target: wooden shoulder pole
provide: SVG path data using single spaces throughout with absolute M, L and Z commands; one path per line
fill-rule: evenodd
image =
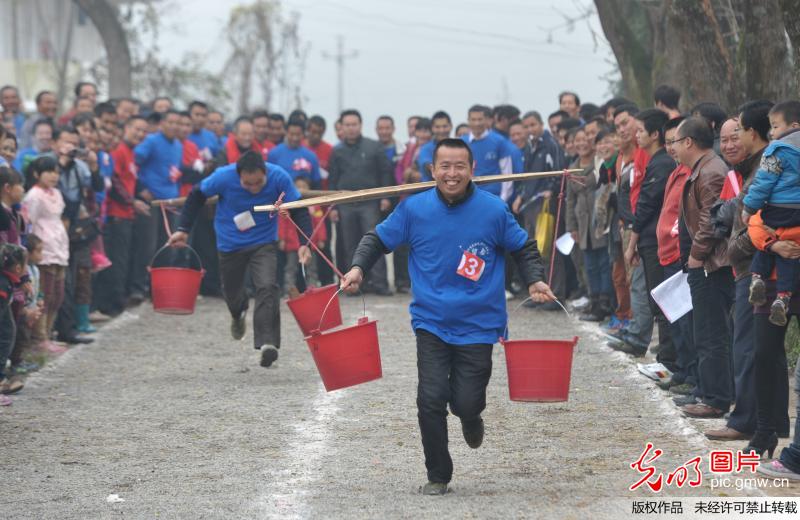
M 424 182 L 376 188 L 333 194 L 290 202 L 281 204 L 279 208 L 288 210 L 319 205 L 342 204 L 371 200 L 395 197 L 425 190 L 436 186 L 435 181 Z M 540 178 L 560 176 L 565 173 L 576 173 L 582 171 L 581 169 L 572 169 L 558 171 L 492 175 L 473 177 L 473 182 L 478 185 L 500 182 L 517 182 Z M 262 205 L 252 208 L 257 212 L 269 212 L 278 209 L 275 205 Z

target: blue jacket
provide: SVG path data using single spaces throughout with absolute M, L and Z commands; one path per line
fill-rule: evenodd
M 762 208 L 767 204 L 789 204 L 800 205 L 800 129 L 793 131 L 770 143 L 764 151 L 759 168 L 743 202 L 749 212 L 754 213 Z

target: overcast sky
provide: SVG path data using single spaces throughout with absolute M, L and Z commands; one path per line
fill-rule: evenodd
M 535 109 L 547 114 L 557 108 L 557 94 L 564 89 L 576 90 L 582 101 L 600 104 L 608 97 L 609 86 L 604 77 L 612 71 L 610 50 L 601 36 L 596 47 L 589 24 L 601 35 L 598 18 L 577 22 L 570 33 L 563 15 L 575 16 L 591 1 L 577 0 L 283 0 L 284 9 L 300 13 L 300 38 L 310 44 L 303 91 L 308 101 L 304 109 L 309 113 L 319 113 L 331 121 L 337 113 L 336 69 L 334 63 L 323 58 L 323 52 L 334 53 L 337 35 L 344 35 L 346 50 L 358 50 L 358 57 L 347 61 L 345 72 L 344 105 L 360 109 L 365 119 L 365 133 L 372 136 L 375 118 L 384 112 L 392 115 L 399 122 L 412 114 L 430 115 L 441 108 L 449 112 L 456 124 L 465 120 L 468 106 L 477 102 L 492 105 L 508 101 L 523 110 Z M 175 6 L 164 19 L 165 26 L 178 29 L 163 32 L 162 48 L 174 60 L 192 49 L 208 56 L 208 67 L 218 71 L 228 53 L 222 33 L 231 7 L 245 2 L 237 0 L 171 0 Z

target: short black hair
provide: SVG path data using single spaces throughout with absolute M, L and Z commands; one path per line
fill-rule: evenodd
M 209 109 L 208 105 L 205 102 L 197 100 L 193 100 L 188 106 L 187 111 L 190 112 L 194 107 L 198 107 L 207 110 Z
M 601 129 L 598 133 L 595 138 L 595 144 L 599 143 L 604 139 L 613 135 L 613 134 L 610 130 L 606 129 Z
M 307 126 L 314 125 L 323 128 L 323 133 L 327 126 L 326 121 L 321 115 L 312 115 L 307 122 Z
M 363 121 L 361 114 L 358 110 L 354 109 L 347 109 L 343 111 L 342 111 L 340 115 L 339 121 L 341 121 L 347 116 L 353 116 L 357 117 L 358 121 L 361 122 Z
M 440 111 L 435 112 L 431 118 L 432 122 L 438 119 L 446 119 L 448 123 L 452 125 L 452 121 L 448 113 L 442 110 L 438 110 Z
M 700 116 L 692 116 L 687 118 L 681 123 L 679 132 L 681 138 L 691 138 L 697 144 L 700 149 L 707 150 L 713 147 L 715 137 L 714 132 L 708 120 Z
M 648 134 L 652 134 L 654 132 L 658 132 L 658 139 L 659 145 L 664 146 L 665 142 L 665 136 L 664 126 L 669 119 L 669 116 L 664 112 L 655 108 L 651 108 L 640 112 L 634 117 L 643 122 L 645 130 Z
M 566 130 L 570 130 L 574 128 L 581 127 L 581 122 L 577 119 L 568 117 L 568 118 L 562 120 L 557 126 L 557 131 Z
M 76 84 L 74 89 L 74 93 L 76 97 L 80 97 L 80 93 L 81 89 L 85 86 L 92 86 L 95 90 L 97 93 L 97 85 L 91 82 L 85 81 L 81 81 Z
M 48 126 L 51 128 L 51 132 L 55 132 L 55 126 L 52 121 L 51 118 L 41 118 L 34 123 L 33 128 L 33 133 L 35 133 L 36 129 L 40 126 Z
M 191 118 L 191 114 L 190 114 L 189 110 L 183 110 L 185 111 L 180 111 L 178 112 L 181 118 Z
M 424 117 L 422 117 L 417 120 L 415 127 L 415 130 L 425 130 L 432 131 L 432 120 Z
M 475 104 L 468 109 L 468 114 L 473 113 L 480 112 L 485 116 L 491 118 L 492 116 L 492 110 L 488 106 L 479 104 Z
M 376 121 L 387 120 L 393 125 L 391 126 L 395 126 L 395 123 L 393 118 L 389 115 L 383 114 L 384 115 L 380 115 L 376 120 Z
M 96 129 L 96 126 L 94 118 L 94 114 L 87 112 L 83 112 L 75 115 L 72 119 L 70 123 L 73 128 L 77 128 L 82 126 L 88 123 L 92 129 Z
M 471 169 L 474 161 L 472 151 L 467 143 L 463 139 L 457 138 L 450 138 L 448 137 L 437 142 L 434 149 L 433 156 L 433 162 L 435 165 L 439 149 L 443 147 L 464 149 L 467 151 L 469 166 Z
M 542 116 L 541 115 L 538 111 L 532 110 L 531 111 L 525 112 L 521 119 L 523 120 L 527 119 L 531 117 L 535 118 L 540 124 L 543 124 Z
M 43 240 L 39 236 L 34 233 L 28 233 L 25 238 L 25 246 L 29 253 L 32 253 L 39 245 L 43 244 Z
M 571 117 L 570 116 L 567 112 L 564 111 L 559 109 L 548 116 L 548 122 L 555 117 L 561 117 L 562 119 L 567 118 Z
M 614 118 L 623 113 L 627 113 L 631 116 L 635 117 L 639 113 L 639 109 L 637 105 L 633 103 L 627 103 L 619 106 L 614 110 Z
M 232 128 L 234 132 L 238 129 L 239 125 L 243 123 L 248 123 L 252 124 L 253 122 L 252 118 L 251 118 L 247 116 L 239 116 L 234 122 Z
M 169 96 L 165 96 L 161 95 L 163 96 L 158 96 L 154 98 L 151 105 L 154 106 L 157 101 L 161 100 L 165 100 L 169 102 L 171 106 L 174 104 L 172 100 Z
M 461 123 L 456 126 L 455 131 L 456 135 L 461 129 L 468 129 L 469 127 L 470 126 L 466 123 Z
M 170 108 L 162 114 L 163 119 L 166 119 L 167 116 L 172 115 L 182 116 L 182 112 L 174 108 Z
M 145 121 L 146 123 L 146 119 L 143 116 L 139 115 L 133 115 L 125 121 L 124 126 L 127 126 L 138 120 Z
M 22 246 L 11 243 L 4 243 L 0 248 L 0 267 L 5 270 L 8 270 L 18 265 L 23 266 L 27 259 L 27 251 Z
M 43 90 L 36 94 L 35 101 L 36 105 L 39 105 L 41 102 L 43 97 L 47 95 L 51 95 L 55 96 L 55 95 L 52 91 L 48 90 Z
M 740 116 L 739 121 L 740 126 L 744 129 L 752 129 L 765 141 L 769 141 L 769 134 L 771 127 L 768 115 L 775 104 L 768 100 L 763 99 L 745 102 L 739 109 Z
M 585 103 L 580 106 L 579 113 L 579 117 L 585 121 L 587 121 L 592 118 L 596 116 L 600 112 L 600 108 L 596 104 L 590 103 Z
M 79 135 L 79 134 L 76 128 L 70 125 L 65 125 L 67 126 L 62 126 L 57 129 L 53 134 L 53 140 L 58 141 L 63 134 Z
M 599 130 L 607 130 L 608 126 L 608 123 L 603 115 L 595 115 L 595 116 L 585 121 L 585 125 L 583 126 L 593 123 L 597 124 Z
M 157 125 L 161 123 L 162 115 L 158 112 L 154 111 L 147 115 L 146 121 L 150 124 L 153 125 Z
M 285 123 L 285 119 L 283 115 L 279 113 L 274 113 L 274 112 L 269 114 L 268 119 L 274 121 L 280 121 L 281 123 Z
M 42 155 L 37 157 L 30 163 L 28 171 L 32 173 L 37 178 L 42 173 L 50 171 L 58 171 L 58 166 L 56 158 L 53 156 L 48 154 L 46 155 Z
M 297 119 L 302 119 L 304 122 L 307 121 L 308 117 L 305 111 L 301 109 L 297 108 L 297 109 L 292 110 L 288 117 L 288 120 Z
M 800 123 L 800 101 L 796 100 L 786 100 L 788 101 L 783 101 L 773 106 L 769 113 L 773 115 L 780 114 L 787 125 L 791 125 L 793 123 Z
M 682 92 L 676 88 L 666 84 L 662 84 L 655 89 L 653 93 L 655 103 L 661 103 L 669 109 L 677 110 Z
M 417 115 L 412 115 L 407 118 L 407 123 L 409 123 L 413 120 L 415 119 L 419 119 L 423 116 Z
M 615 109 L 620 106 L 633 103 L 632 101 L 624 97 L 615 97 L 608 100 L 604 105 L 605 109 L 612 107 Z
M 258 110 L 253 111 L 250 117 L 253 120 L 262 118 L 266 118 L 269 119 L 269 114 L 266 110 L 260 109 Z
M 680 116 L 675 118 L 669 119 L 664 125 L 664 133 L 672 129 L 676 128 L 685 120 L 685 116 Z
M 506 119 L 511 120 L 519 118 L 521 111 L 516 106 L 508 104 L 502 104 L 494 107 L 493 114 L 494 117 Z
M 302 130 L 301 131 L 305 132 L 306 126 L 306 121 L 300 118 L 296 117 L 290 117 L 286 126 L 288 130 L 288 128 L 293 126 L 298 127 Z
M 721 126 L 727 118 L 727 113 L 717 103 L 709 102 L 701 102 L 693 107 L 690 111 L 690 115 L 698 115 L 706 119 L 711 126 L 714 133 L 718 133 Z
M 258 170 L 266 174 L 266 167 L 262 154 L 251 150 L 244 153 L 236 162 L 236 170 L 238 175 L 243 174 L 241 173 L 247 171 L 249 172 Z
M 574 97 L 577 106 L 581 105 L 579 96 L 575 93 L 571 91 L 563 91 L 558 95 L 559 104 L 561 103 L 564 96 L 570 95 Z
M 103 114 L 112 114 L 116 115 L 116 109 L 112 103 L 108 101 L 102 102 L 97 104 L 94 109 L 95 118 L 96 117 L 100 118 Z
M 10 167 L 6 166 L 0 166 L 0 191 L 5 185 L 9 185 L 13 186 L 17 185 L 22 184 L 22 177 L 17 171 Z

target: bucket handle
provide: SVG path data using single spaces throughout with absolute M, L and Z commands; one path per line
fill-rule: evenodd
M 340 287 L 329 300 L 323 310 L 320 321 L 316 330 L 311 333 L 317 333 L 321 330 L 321 326 L 324 320 L 324 317 L 330 305 L 337 296 L 337 295 L 344 290 Z M 366 316 L 366 304 L 364 294 L 359 290 L 362 297 L 363 311 L 364 319 Z
M 532 300 L 532 297 L 529 297 L 525 299 L 512 310 L 510 314 L 516 313 L 526 302 Z M 556 298 L 554 301 L 562 308 L 569 318 L 573 318 L 569 312 L 561 302 Z M 500 338 L 500 343 L 504 343 L 504 342 L 508 337 L 508 322 L 505 328 L 504 335 Z M 577 343 L 577 336 L 576 341 Z
M 193 254 L 197 261 L 200 266 L 200 271 L 205 273 L 205 271 L 202 265 L 202 260 L 198 253 L 190 246 L 188 244 L 184 247 L 187 249 Z M 148 269 L 152 269 L 152 266 L 157 257 L 164 251 L 172 247 L 168 244 L 163 246 L 155 253 L 150 262 Z

